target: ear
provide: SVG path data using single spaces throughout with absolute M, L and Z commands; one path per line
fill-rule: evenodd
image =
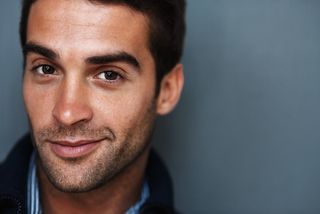
M 157 100 L 157 113 L 160 115 L 164 115 L 170 113 L 174 108 L 178 102 L 181 94 L 184 83 L 183 65 L 179 63 L 167 74 L 164 76 L 161 82 L 159 93 Z

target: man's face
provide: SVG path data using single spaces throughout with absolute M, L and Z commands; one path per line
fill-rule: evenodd
M 152 131 L 155 118 L 155 68 L 154 61 L 148 48 L 148 21 L 146 17 L 124 6 L 105 5 L 76 0 L 37 0 L 31 8 L 27 30 L 26 61 L 23 88 L 24 99 L 34 138 L 34 142 L 40 158 L 40 165 L 54 186 L 63 191 L 74 192 L 88 191 L 101 185 L 138 157 L 147 146 Z

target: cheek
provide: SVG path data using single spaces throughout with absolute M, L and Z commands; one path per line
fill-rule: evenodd
M 95 114 L 97 120 L 101 120 L 97 123 L 102 124 L 108 124 L 116 132 L 123 132 L 130 129 L 140 125 L 140 121 L 149 114 L 153 105 L 153 99 L 152 93 L 138 93 L 137 91 L 134 93 L 115 94 L 107 97 L 102 97 L 96 105 L 97 107 L 96 116 Z
M 97 103 L 95 105 L 98 113 L 95 115 L 98 120 L 104 119 L 97 124 L 108 124 L 114 131 L 119 132 L 119 131 L 123 132 L 127 130 L 132 129 L 136 126 L 140 126 L 143 120 L 150 112 L 155 111 L 154 101 L 155 97 L 155 75 L 150 72 L 146 72 L 142 74 L 131 83 L 120 89 L 114 92 L 100 91 L 96 94 L 98 99 L 90 101 Z
M 48 124 L 48 122 L 50 115 L 50 111 L 53 101 L 52 93 L 47 92 L 49 91 L 42 90 L 25 81 L 23 85 L 23 96 L 26 109 L 29 119 L 33 128 L 36 129 L 40 127 L 42 127 Z

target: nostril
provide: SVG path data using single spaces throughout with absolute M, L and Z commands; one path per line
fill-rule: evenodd
M 77 103 L 73 102 L 74 103 L 67 103 L 59 102 L 55 107 L 53 111 L 53 116 L 59 123 L 67 126 L 74 125 L 74 124 L 91 120 L 93 116 L 93 113 L 91 108 L 89 105 L 78 102 Z

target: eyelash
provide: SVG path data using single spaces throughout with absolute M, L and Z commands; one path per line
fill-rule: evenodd
M 101 72 L 100 72 L 96 75 L 95 76 L 96 79 L 99 79 L 105 82 L 112 83 L 110 84 L 114 84 L 119 81 L 120 81 L 125 78 L 118 72 L 111 69 L 109 70 L 105 70 Z M 42 64 L 34 66 L 31 70 L 36 73 L 40 75 L 54 75 L 54 73 L 56 72 L 56 68 L 55 70 L 54 66 L 47 64 Z M 52 69 L 52 73 L 44 73 L 44 71 L 43 70 L 39 71 L 38 69 L 44 69 L 47 65 L 47 68 Z M 109 75 L 116 75 L 115 78 L 116 79 L 107 79 L 105 75 L 107 75 L 105 74 L 109 73 Z M 104 75 L 103 77 L 99 77 L 99 76 Z
M 98 79 L 102 80 L 102 81 L 114 84 L 115 83 L 122 80 L 123 78 L 123 76 L 116 71 L 112 70 L 104 70 L 106 71 L 99 72 L 95 77 Z M 106 75 L 109 75 L 107 74 L 112 75 L 116 75 L 114 79 L 113 78 L 111 79 L 107 79 Z M 103 77 L 99 77 L 102 75 L 103 75 Z
M 31 70 L 33 70 L 31 71 L 38 73 L 36 74 L 45 75 L 53 75 L 54 72 L 56 72 L 56 69 L 52 66 L 48 64 L 42 64 L 34 66 Z M 39 68 L 43 68 L 42 69 L 46 67 L 49 68 L 53 70 L 53 72 L 48 74 L 49 73 L 44 73 L 43 70 L 40 72 L 38 70 Z

